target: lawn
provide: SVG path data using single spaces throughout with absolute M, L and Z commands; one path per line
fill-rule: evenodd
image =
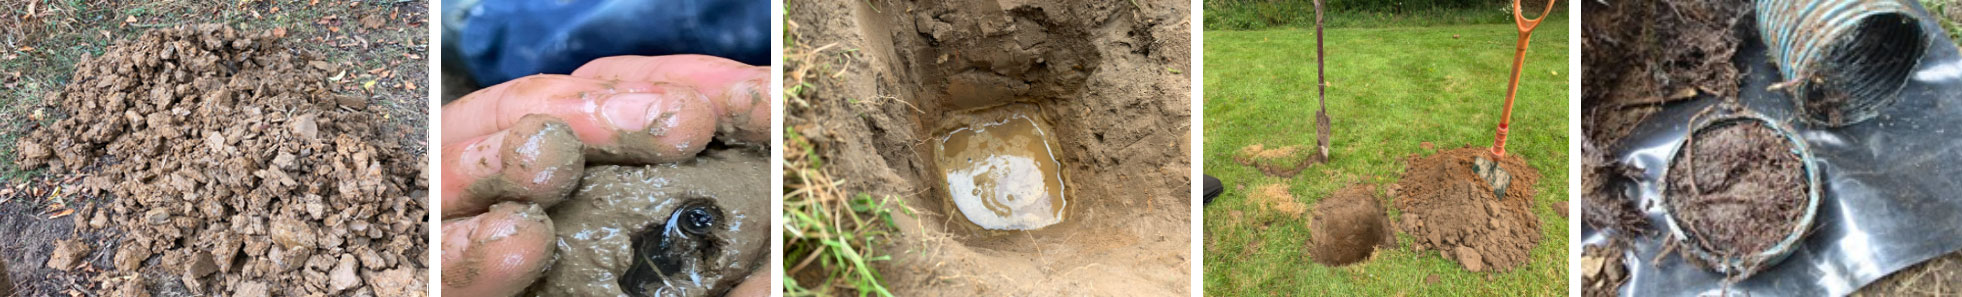
M 1532 262 L 1505 273 L 1473 273 L 1431 251 L 1413 252 L 1409 235 L 1398 234 L 1400 249 L 1380 251 L 1372 259 L 1354 265 L 1333 268 L 1314 263 L 1307 257 L 1307 216 L 1293 217 L 1251 203 L 1248 193 L 1262 185 L 1283 183 L 1295 198 L 1309 206 L 1351 182 L 1375 183 L 1378 192 L 1399 180 L 1407 156 L 1430 153 L 1419 145 L 1427 141 L 1440 149 L 1468 146 L 1490 147 L 1502 105 L 1517 36 L 1512 24 L 1326 30 L 1328 112 L 1332 119 L 1331 160 L 1289 179 L 1270 177 L 1234 161 L 1233 154 L 1247 145 L 1314 147 L 1316 99 L 1315 36 L 1313 30 L 1205 31 L 1204 87 L 1204 173 L 1223 179 L 1227 192 L 1204 208 L 1204 290 L 1207 295 L 1232 296 L 1302 295 L 1349 296 L 1522 296 L 1563 295 L 1567 288 L 1567 224 L 1549 206 L 1567 199 L 1568 95 L 1568 30 L 1564 15 L 1554 15 L 1535 31 L 1524 69 L 1507 148 L 1541 173 L 1533 212 L 1540 217 L 1543 238 L 1531 252 Z M 1385 201 L 1393 222 L 1400 215 Z

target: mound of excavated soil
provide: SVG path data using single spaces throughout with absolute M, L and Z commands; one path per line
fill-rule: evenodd
M 894 216 L 892 243 L 877 250 L 890 251 L 892 260 L 873 262 L 892 293 L 912 296 L 1180 296 L 1190 294 L 1190 87 L 1190 2 L 1169 0 L 1016 2 L 983 0 L 955 2 L 856 1 L 796 1 L 787 3 L 786 24 L 798 43 L 789 52 L 818 51 L 787 63 L 786 74 L 810 86 L 786 107 L 786 125 L 811 141 L 830 176 L 842 178 L 845 192 L 898 197 L 913 214 Z M 955 114 L 1013 104 L 1034 104 L 1055 131 L 1054 153 L 1061 166 L 1069 199 L 1064 221 L 1033 231 L 992 231 L 966 225 L 949 201 L 929 144 Z M 818 273 L 791 271 L 793 277 Z
M 1377 248 L 1394 248 L 1396 243 L 1384 209 L 1374 194 L 1374 187 L 1366 185 L 1353 185 L 1338 191 L 1330 197 L 1317 202 L 1310 225 L 1311 233 L 1309 251 L 1313 260 L 1324 265 L 1339 266 L 1355 263 L 1366 259 L 1374 253 Z
M 1700 248 L 1717 254 L 1748 255 L 1764 251 L 1790 235 L 1804 211 L 1807 195 L 1803 163 L 1799 156 L 1791 152 L 1792 144 L 1775 130 L 1755 121 L 1742 121 L 1716 126 L 1697 132 L 1678 154 L 1670 166 L 1667 179 L 1669 189 L 1667 201 L 1678 224 L 1694 237 Z
M 1467 147 L 1442 151 L 1427 157 L 1413 157 L 1406 159 L 1406 169 L 1397 186 L 1396 206 L 1401 212 L 1400 229 L 1414 238 L 1415 249 L 1439 251 L 1445 258 L 1456 260 L 1470 271 L 1505 271 L 1521 266 L 1530 260 L 1529 252 L 1542 237 L 1538 219 L 1532 214 L 1534 185 L 1540 175 L 1515 154 L 1496 159 L 1498 165 L 1512 177 L 1503 197 L 1497 197 L 1492 186 L 1473 173 L 1474 159 L 1480 156 L 1493 158 L 1486 148 Z
M 111 194 L 100 228 L 122 229 L 122 240 L 86 243 L 84 256 L 113 257 L 113 267 L 97 267 L 102 290 L 138 296 L 152 292 L 247 296 L 266 294 L 292 296 L 327 295 L 415 296 L 426 289 L 426 183 L 421 156 L 408 152 L 378 132 L 379 113 L 368 110 L 364 99 L 333 94 L 328 84 L 335 67 L 312 54 L 285 47 L 268 32 L 243 32 L 216 24 L 153 30 L 110 47 L 101 56 L 82 58 L 67 89 L 44 102 L 65 118 L 19 140 L 22 167 L 51 166 L 56 172 L 84 176 L 82 192 Z

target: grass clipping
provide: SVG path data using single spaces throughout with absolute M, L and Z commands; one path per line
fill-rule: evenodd
M 123 239 L 97 248 L 114 251 L 113 270 L 102 275 L 103 289 L 124 295 L 153 290 L 138 275 L 179 280 L 195 295 L 254 291 L 279 295 L 359 295 L 408 296 L 425 293 L 427 215 L 421 154 L 406 151 L 378 130 L 383 121 L 359 98 L 333 94 L 327 76 L 332 66 L 313 54 L 282 47 L 270 33 L 241 32 L 220 24 L 154 30 L 111 46 L 100 56 L 82 58 L 66 91 L 44 102 L 66 117 L 19 140 L 22 169 L 45 165 L 83 177 L 84 193 L 108 192 L 119 198 L 107 204 L 109 222 L 92 226 L 121 228 Z

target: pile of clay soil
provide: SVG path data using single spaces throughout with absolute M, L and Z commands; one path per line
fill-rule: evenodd
M 1353 185 L 1337 191 L 1330 197 L 1318 201 L 1313 212 L 1313 218 L 1309 226 L 1311 230 L 1311 239 L 1308 244 L 1311 258 L 1322 265 L 1341 266 L 1355 263 L 1368 259 L 1378 248 L 1393 249 L 1396 245 L 1393 229 L 1390 225 L 1380 201 L 1376 199 L 1374 187 L 1367 185 Z
M 1413 245 L 1417 250 L 1433 250 L 1475 272 L 1486 271 L 1503 272 L 1526 264 L 1530 259 L 1530 251 L 1542 237 L 1538 218 L 1532 214 L 1534 186 L 1540 175 L 1515 154 L 1493 159 L 1511 178 L 1503 197 L 1496 196 L 1493 186 L 1479 177 L 1473 170 L 1476 157 L 1494 158 L 1488 149 L 1481 147 L 1466 147 L 1442 151 L 1427 157 L 1411 157 L 1406 159 L 1406 169 L 1393 194 L 1396 206 L 1401 212 L 1399 229 L 1415 238 Z
M 73 262 L 84 271 L 102 271 L 99 289 L 117 296 L 176 295 L 288 296 L 337 295 L 411 296 L 425 294 L 427 220 L 422 156 L 411 154 L 378 130 L 383 120 L 360 98 L 333 94 L 328 86 L 335 67 L 314 54 L 287 48 L 268 32 L 244 32 L 214 24 L 154 30 L 109 47 L 101 56 L 82 58 L 67 89 L 44 101 L 48 110 L 65 119 L 32 132 L 17 143 L 23 169 L 49 165 L 55 173 L 84 176 L 79 194 L 115 197 L 104 205 L 75 214 L 90 218 L 75 229 L 120 229 L 121 240 L 63 242 L 54 253 L 89 258 L 111 258 L 112 267 L 97 267 L 99 262 Z
M 1716 254 L 1735 255 L 1751 255 L 1767 250 L 1790 235 L 1803 213 L 1808 193 L 1802 159 L 1792 152 L 1792 143 L 1777 131 L 1757 121 L 1733 121 L 1709 127 L 1696 132 L 1676 155 L 1667 174 L 1667 204 L 1678 225 L 1692 237 L 1692 244 Z
M 796 54 L 786 66 L 787 83 L 806 90 L 787 103 L 785 125 L 811 141 L 830 176 L 843 177 L 845 192 L 897 197 L 915 213 L 894 216 L 892 244 L 877 250 L 890 251 L 892 260 L 874 262 L 890 290 L 897 295 L 942 296 L 1066 296 L 1070 295 L 1179 296 L 1190 294 L 1190 151 L 1190 2 L 1165 0 L 1016 2 L 984 1 L 951 2 L 847 1 L 797 1 L 787 3 L 788 55 Z M 1008 104 L 1035 104 L 1056 135 L 1055 147 L 1070 197 L 1064 221 L 1033 231 L 986 231 L 958 218 L 932 161 L 930 144 L 949 115 Z M 788 272 L 802 284 L 816 283 L 809 271 Z

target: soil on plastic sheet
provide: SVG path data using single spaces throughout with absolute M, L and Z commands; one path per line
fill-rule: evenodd
M 1799 156 L 1792 152 L 1792 144 L 1775 130 L 1753 120 L 1710 127 L 1696 133 L 1676 156 L 1667 173 L 1668 203 L 1673 215 L 1701 248 L 1717 254 L 1748 255 L 1764 251 L 1789 236 L 1802 215 L 1807 194 L 1803 163 Z
M 849 177 L 842 186 L 846 192 L 899 197 L 914 214 L 893 216 L 898 231 L 885 249 L 894 258 L 873 263 L 894 295 L 923 296 L 1182 296 L 1190 294 L 1190 87 L 1190 2 L 1161 0 L 1020 2 L 1016 1 L 906 2 L 876 1 L 799 1 L 787 3 L 787 28 L 801 50 L 825 49 L 786 67 L 786 76 L 808 67 L 802 101 L 786 104 L 786 125 L 812 141 L 831 176 Z M 949 115 L 1009 104 L 1034 104 L 1055 130 L 1057 155 L 1070 197 L 1064 221 L 1033 231 L 988 231 L 961 221 L 947 197 L 929 145 Z
M 1401 214 L 1398 223 L 1399 230 L 1413 237 L 1413 247 L 1418 250 L 1437 251 L 1445 258 L 1458 262 L 1472 272 L 1504 272 L 1523 265 L 1530 260 L 1529 252 L 1541 239 L 1539 220 L 1532 214 L 1534 186 L 1540 175 L 1516 154 L 1495 158 L 1500 168 L 1512 177 L 1503 197 L 1498 197 L 1490 184 L 1479 177 L 1473 170 L 1475 157 L 1493 158 L 1488 149 L 1481 147 L 1466 147 L 1441 151 L 1429 156 L 1413 156 L 1405 159 L 1406 167 L 1402 179 L 1396 184 L 1398 191 L 1394 201 Z
M 1740 34 L 1750 21 L 1745 14 L 1750 5 L 1733 1 L 1709 0 L 1687 0 L 1682 1 L 1584 1 L 1582 29 L 1582 103 L 1586 119 L 1583 123 L 1584 135 L 1603 144 L 1613 144 L 1628 134 L 1635 124 L 1659 109 L 1658 103 L 1691 98 L 1698 93 L 1733 99 L 1738 92 L 1741 71 L 1732 60 L 1747 34 Z
M 1379 248 L 1394 248 L 1396 243 L 1393 231 L 1380 200 L 1376 198 L 1374 187 L 1366 185 L 1353 185 L 1335 192 L 1331 197 L 1317 201 L 1310 226 L 1311 234 L 1309 248 L 1310 256 L 1315 262 L 1330 266 L 1343 266 L 1366 260 Z
M 1623 149 L 1619 144 L 1640 123 L 1669 103 L 1706 96 L 1735 98 L 1742 73 L 1735 61 L 1737 50 L 1746 39 L 1756 37 L 1747 29 L 1753 20 L 1746 15 L 1750 3 L 1713 0 L 1688 0 L 1684 1 L 1582 1 L 1583 18 L 1581 25 L 1583 144 L 1582 172 L 1583 222 L 1593 228 L 1616 229 L 1615 236 L 1631 236 L 1653 232 L 1630 198 L 1620 192 L 1622 188 L 1613 182 L 1631 173 L 1608 155 Z
M 1962 253 L 1950 253 L 1923 262 L 1895 272 L 1892 274 L 1874 281 L 1854 292 L 1851 296 L 1954 296 L 1962 293 Z
M 79 186 L 69 190 L 80 195 L 106 197 L 99 208 L 103 223 L 75 227 L 76 234 L 121 233 L 120 239 L 77 235 L 91 247 L 89 270 L 102 272 L 93 277 L 99 291 L 114 296 L 167 295 L 349 295 L 416 296 L 426 289 L 426 187 L 422 156 L 403 148 L 400 137 L 383 136 L 385 121 L 364 98 L 333 93 L 329 79 L 336 67 L 313 53 L 292 48 L 270 32 L 240 31 L 217 23 L 156 29 L 108 47 L 101 55 L 80 58 L 70 85 L 42 103 L 63 119 L 22 137 L 22 168 L 49 167 L 57 175 L 80 176 Z
M 1589 297 L 1609 297 L 1618 296 L 1620 287 L 1628 281 L 1629 277 L 1628 269 L 1624 262 L 1623 254 L 1625 245 L 1617 243 L 1610 243 L 1602 245 L 1586 245 L 1583 250 L 1581 261 L 1582 287 L 1582 296 Z
M 1639 170 L 1608 161 L 1606 153 L 1593 143 L 1583 141 L 1582 146 L 1583 169 L 1587 178 L 1583 179 L 1582 184 L 1584 194 L 1582 208 L 1582 223 L 1589 227 L 1599 230 L 1616 230 L 1617 240 L 1628 240 L 1634 236 L 1653 233 L 1645 215 L 1637 208 L 1635 199 L 1627 196 L 1622 185 L 1616 182 L 1623 181 L 1626 177 L 1640 175 Z

